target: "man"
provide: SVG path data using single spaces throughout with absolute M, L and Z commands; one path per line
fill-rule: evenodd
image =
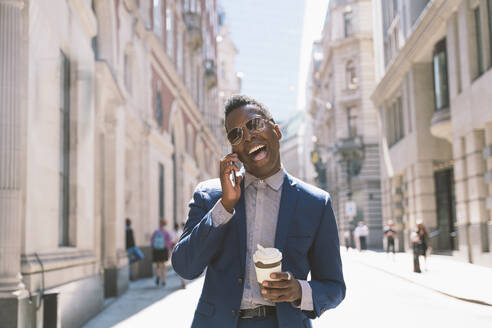
M 315 318 L 328 309 L 336 307 L 345 297 L 345 284 L 343 278 L 337 228 L 329 194 L 288 175 L 282 167 L 279 152 L 281 131 L 264 105 L 247 96 L 237 95 L 232 97 L 225 103 L 225 128 L 233 151 L 220 160 L 220 178 L 200 183 L 195 190 L 184 232 L 174 251 L 172 259 L 174 270 L 185 279 L 195 279 L 207 268 L 203 289 L 191 327 L 209 328 L 224 327 L 312 327 L 309 318 Z M 252 256 L 258 244 L 267 247 L 275 247 L 282 252 L 282 272 L 275 273 L 260 286 L 257 281 Z M 238 170 L 234 163 L 242 161 L 245 172 Z M 235 184 L 230 174 L 237 175 Z M 305 281 L 310 271 L 312 280 Z
M 387 245 L 387 252 L 389 255 L 390 249 L 391 248 L 392 249 L 392 253 L 395 254 L 395 241 L 396 233 L 394 229 L 393 228 L 393 221 L 391 220 L 389 220 L 387 225 L 384 230 L 384 236 L 386 237 Z
M 132 267 L 131 269 L 132 264 L 144 258 L 144 256 L 140 249 L 135 245 L 135 241 L 133 231 L 131 227 L 131 222 L 130 218 L 125 218 L 125 231 L 126 233 L 125 238 L 126 248 L 129 259 L 129 280 L 134 280 L 135 279 L 132 272 Z

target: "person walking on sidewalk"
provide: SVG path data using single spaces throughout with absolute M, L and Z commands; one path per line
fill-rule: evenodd
M 134 278 L 131 267 L 133 263 L 142 260 L 144 256 L 140 249 L 135 245 L 135 241 L 133 231 L 131 227 L 131 222 L 130 218 L 126 218 L 125 223 L 125 238 L 126 250 L 128 255 L 129 263 L 129 279 L 134 281 Z
M 348 252 L 350 247 L 350 230 L 349 232 L 348 230 L 344 232 L 344 240 L 346 248 L 347 253 Z
M 369 234 L 369 230 L 366 224 L 362 221 L 360 221 L 355 229 L 355 233 L 359 240 L 359 251 L 363 250 L 367 250 L 367 238 Z
M 266 106 L 248 96 L 234 95 L 225 103 L 225 125 L 232 152 L 221 159 L 219 165 L 219 178 L 200 183 L 195 189 L 183 235 L 173 252 L 172 261 L 174 269 L 179 275 L 187 279 L 195 279 L 207 268 L 202 293 L 198 303 L 191 328 L 239 327 L 298 328 L 312 327 L 309 318 L 318 317 L 327 310 L 335 307 L 344 299 L 346 290 L 343 276 L 337 225 L 329 194 L 294 177 L 285 171 L 280 158 L 279 144 L 282 134 Z M 258 284 L 253 257 L 258 244 L 268 248 L 275 248 L 282 253 L 281 272 L 270 273 L 269 279 Z M 240 170 L 235 164 L 241 161 L 245 170 Z M 309 271 L 313 280 L 306 281 Z
M 165 220 L 160 220 L 160 224 L 159 228 L 155 230 L 151 238 L 151 245 L 153 261 L 155 264 L 155 283 L 158 287 L 160 281 L 163 286 L 166 285 L 166 276 L 167 272 L 166 263 L 169 258 L 169 252 L 172 247 L 172 239 L 170 235 L 164 228 L 167 223 Z
M 428 247 L 429 237 L 422 220 L 417 220 L 416 225 L 417 223 L 417 231 L 412 232 L 411 237 L 412 244 L 413 248 L 413 252 L 414 272 L 421 273 L 420 260 L 420 256 L 424 256 L 424 267 L 427 272 L 427 252 L 430 247 Z
M 391 220 L 390 219 L 384 229 L 384 236 L 386 239 L 386 252 L 389 254 L 391 248 L 393 254 L 395 254 L 395 241 L 396 233 L 393 227 L 393 221 Z

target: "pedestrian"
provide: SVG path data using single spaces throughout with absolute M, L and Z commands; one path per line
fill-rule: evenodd
M 349 251 L 350 245 L 350 231 L 346 230 L 344 233 L 344 240 L 346 248 L 346 251 Z
M 429 236 L 422 220 L 417 220 L 416 225 L 417 223 L 417 234 L 418 238 L 417 242 L 418 254 L 419 257 L 422 256 L 424 257 L 424 270 L 427 271 L 427 253 L 431 251 L 431 247 L 427 246 L 429 245 Z
M 359 242 L 359 251 L 363 250 L 367 250 L 367 239 L 369 234 L 369 230 L 367 226 L 363 221 L 360 221 L 357 226 L 355 230 L 356 236 L 358 236 Z
M 159 228 L 154 231 L 151 238 L 151 245 L 153 261 L 155 264 L 155 283 L 158 287 L 160 281 L 163 286 L 167 285 L 166 284 L 166 278 L 167 270 L 166 263 L 169 258 L 169 252 L 172 247 L 172 240 L 171 236 L 164 228 L 167 223 L 165 220 L 160 220 Z
M 343 277 L 337 226 L 329 194 L 294 177 L 285 171 L 280 158 L 279 144 L 282 134 L 266 106 L 247 96 L 234 95 L 225 103 L 225 127 L 233 152 L 220 159 L 219 178 L 200 183 L 195 189 L 183 235 L 174 250 L 172 260 L 174 270 L 184 278 L 195 279 L 207 268 L 202 292 L 191 327 L 282 327 L 291 328 L 312 327 L 309 318 L 319 317 L 324 311 L 335 307 L 344 299 L 346 289 Z M 252 256 L 257 248 L 263 256 L 272 254 L 277 262 L 281 252 L 281 272 L 270 273 L 269 280 L 258 281 Z M 258 268 L 276 266 L 280 264 L 258 261 Z M 240 160 L 244 167 L 240 170 L 236 165 Z M 257 244 L 264 246 L 270 253 L 263 251 Z M 311 281 L 306 280 L 310 271 Z
M 413 231 L 412 232 L 410 236 L 410 239 L 412 243 L 413 257 L 413 271 L 416 273 L 421 273 L 420 265 L 419 260 L 419 251 L 420 253 L 419 244 L 419 238 L 417 232 Z
M 135 280 L 134 276 L 132 272 L 132 264 L 143 259 L 144 256 L 140 249 L 135 245 L 135 242 L 133 230 L 131 227 L 131 219 L 126 217 L 125 222 L 125 238 L 126 250 L 128 255 L 129 263 L 129 280 Z
M 393 254 L 395 254 L 395 241 L 396 233 L 393 227 L 393 221 L 389 220 L 384 228 L 384 236 L 386 239 L 386 252 L 389 254 L 391 248 Z

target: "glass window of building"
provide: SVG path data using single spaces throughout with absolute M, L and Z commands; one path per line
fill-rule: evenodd
M 173 33 L 174 27 L 173 13 L 170 6 L 170 2 L 168 2 L 168 5 L 166 9 L 166 48 L 168 56 L 172 59 L 174 59 L 174 31 Z
M 163 30 L 163 26 L 162 5 L 162 0 L 153 0 L 153 31 L 158 37 L 162 39 L 163 35 L 162 34 Z
M 447 62 L 446 39 L 443 39 L 437 43 L 434 49 L 433 56 L 433 67 L 434 83 L 435 105 L 435 110 L 439 111 L 448 107 L 449 105 L 449 90 L 448 85 Z
M 346 38 L 352 36 L 353 32 L 352 19 L 352 11 L 348 11 L 343 14 L 344 22 L 344 35 Z
M 488 15 L 488 19 L 489 37 L 489 42 L 490 60 L 490 67 L 492 67 L 492 0 L 487 0 Z
M 59 183 L 59 193 L 60 197 L 59 208 L 59 246 L 69 246 L 69 191 L 70 183 L 69 179 L 70 165 L 70 72 L 70 62 L 66 55 L 61 51 L 60 66 L 60 150 Z
M 157 122 L 160 127 L 164 126 L 163 125 L 163 118 L 162 99 L 160 90 L 156 92 L 155 107 L 155 113 Z
M 351 138 L 357 137 L 358 133 L 357 127 L 358 123 L 358 112 L 357 108 L 353 107 L 349 107 L 348 109 L 347 107 L 347 114 L 348 132 L 348 136 Z
M 482 39 L 481 20 L 480 6 L 478 6 L 474 9 L 475 29 L 476 48 L 477 58 L 476 56 L 477 64 L 477 77 L 483 74 L 484 70 L 483 49 Z
M 351 59 L 346 64 L 346 85 L 347 89 L 356 89 L 358 80 L 354 63 Z
M 387 140 L 390 147 L 395 144 L 404 137 L 405 133 L 404 132 L 404 122 L 403 118 L 402 100 L 399 96 L 391 105 L 389 105 L 386 111 L 386 126 Z

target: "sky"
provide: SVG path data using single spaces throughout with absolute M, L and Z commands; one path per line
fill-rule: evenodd
M 302 107 L 305 91 L 306 76 L 308 69 L 312 43 L 320 34 L 328 0 L 220 0 L 219 2 L 225 13 L 225 23 L 231 27 L 231 37 L 239 52 L 236 58 L 236 71 L 243 73 L 242 88 L 241 92 L 249 95 L 265 103 L 270 109 L 277 122 L 287 120 L 298 108 Z

